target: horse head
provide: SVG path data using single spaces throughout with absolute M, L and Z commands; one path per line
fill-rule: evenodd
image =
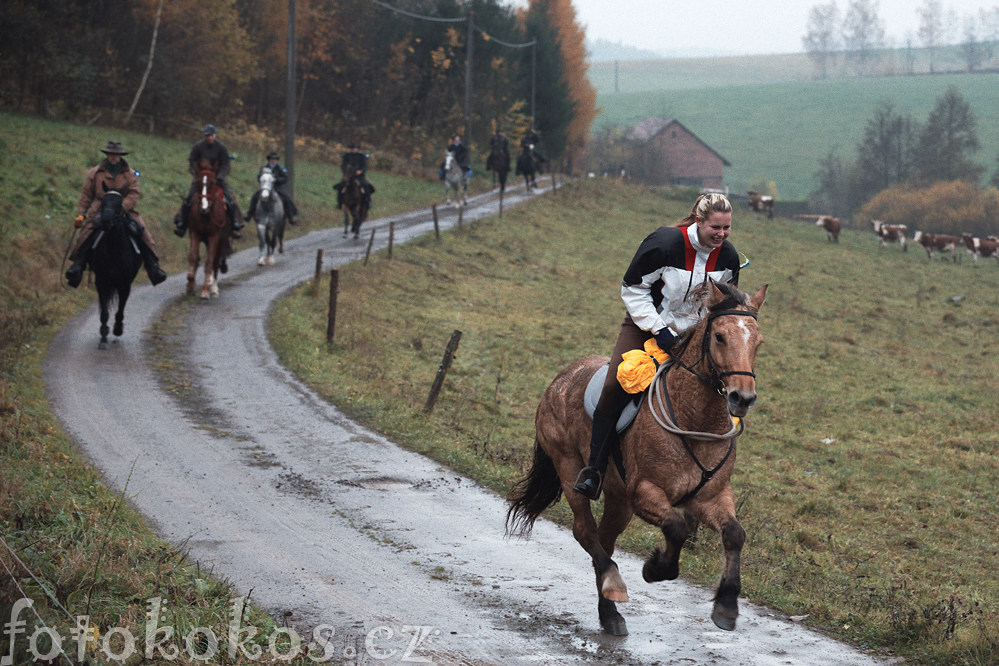
M 95 219 L 98 226 L 105 230 L 109 230 L 112 226 L 126 217 L 123 206 L 123 193 L 122 189 L 116 188 L 109 188 L 104 184 L 105 193 L 101 199 L 101 203 Z
M 259 178 L 259 182 L 261 190 L 261 199 L 266 200 L 270 197 L 273 191 L 275 179 L 274 175 L 270 172 L 265 170 L 261 174 Z
M 745 416 L 756 400 L 755 375 L 754 371 L 756 354 L 762 341 L 757 322 L 757 314 L 765 300 L 767 289 L 766 284 L 752 297 L 733 286 L 710 281 L 711 291 L 707 299 L 707 315 L 695 330 L 694 336 L 703 328 L 700 359 L 695 366 L 702 360 L 706 363 L 707 376 L 698 375 L 726 397 L 729 414 L 739 417 Z
M 456 164 L 454 155 L 451 151 L 446 151 L 445 156 L 445 164 L 444 168 L 445 172 L 448 172 L 455 168 L 455 164 Z
M 212 200 L 219 197 L 221 194 L 217 185 L 215 165 L 204 158 L 199 161 L 198 168 L 198 209 L 203 214 L 208 214 L 211 208 Z

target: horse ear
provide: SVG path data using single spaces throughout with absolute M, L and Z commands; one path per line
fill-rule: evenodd
M 722 301 L 726 296 L 724 292 L 720 289 L 717 283 L 714 279 L 710 279 L 711 290 L 711 294 L 709 306 L 713 305 Z
M 754 307 L 757 311 L 761 308 L 765 301 L 766 293 L 769 285 L 765 284 L 750 300 L 750 305 Z

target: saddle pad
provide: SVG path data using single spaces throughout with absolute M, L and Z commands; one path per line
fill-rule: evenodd
M 588 383 L 584 395 L 584 408 L 588 416 L 592 419 L 598 401 L 600 397 L 609 367 L 609 363 L 599 367 Z M 623 432 L 634 420 L 644 399 L 645 393 L 641 392 L 626 404 L 616 425 L 616 432 Z

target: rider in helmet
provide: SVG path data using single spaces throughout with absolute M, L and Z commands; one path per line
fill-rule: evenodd
M 461 135 L 455 135 L 451 143 L 447 146 L 446 151 L 452 153 L 457 164 L 466 171 L 469 177 L 471 176 L 470 151 L 468 147 L 462 143 Z M 443 172 L 443 164 L 442 166 L 442 174 Z
M 155 243 L 147 227 L 135 208 L 140 196 L 138 172 L 134 171 L 122 157 L 127 154 L 120 142 L 109 141 L 106 147 L 100 150 L 107 156 L 100 164 L 88 170 L 76 211 L 75 226 L 82 231 L 70 256 L 74 261 L 64 275 L 70 286 L 75 288 L 80 284 L 84 268 L 89 257 L 88 241 L 93 233 L 95 216 L 99 209 L 104 192 L 113 188 L 121 190 L 123 197 L 123 207 L 129 218 L 129 230 L 136 241 L 147 275 L 154 286 L 162 282 L 168 277 L 158 263 Z
M 265 171 L 271 173 L 274 177 L 274 188 L 281 199 L 286 216 L 290 224 L 296 224 L 298 211 L 285 187 L 288 180 L 287 169 L 279 165 L 279 155 L 275 152 L 271 152 L 267 157 L 267 163 L 261 167 L 258 173 L 258 183 L 260 177 Z M 259 190 L 252 195 L 249 209 L 244 219 L 247 223 L 254 216 L 260 196 Z
M 491 157 L 493 153 L 500 152 L 506 155 L 508 160 L 510 155 L 509 148 L 509 141 L 502 128 L 497 128 L 494 134 L 490 139 L 490 154 L 487 160 L 487 170 L 492 169 Z
M 367 154 L 360 152 L 360 147 L 358 141 L 352 141 L 349 146 L 349 152 L 343 154 L 341 162 L 342 180 L 333 186 L 337 193 L 337 208 L 342 210 L 343 200 L 343 188 L 349 179 L 348 174 L 360 172 L 359 179 L 366 205 L 371 206 L 371 195 L 376 191 L 373 185 L 366 180 L 367 162 Z
M 198 184 L 196 179 L 199 161 L 204 158 L 216 168 L 216 182 L 222 189 L 227 207 L 227 217 L 231 227 L 233 237 L 240 237 L 239 231 L 244 225 L 236 200 L 229 187 L 228 176 L 231 166 L 231 159 L 227 148 L 217 137 L 217 128 L 209 123 L 202 130 L 204 138 L 193 145 L 189 155 L 189 170 L 194 178 L 180 210 L 174 220 L 176 235 L 183 237 L 189 224 L 189 211 L 192 199 L 197 189 Z

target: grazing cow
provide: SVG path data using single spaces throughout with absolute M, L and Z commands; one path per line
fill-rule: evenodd
M 879 220 L 873 220 L 871 223 L 877 236 L 878 236 L 881 248 L 885 248 L 888 242 L 899 242 L 903 252 L 907 251 L 906 237 L 907 233 L 907 225 L 903 224 L 887 224 Z
M 933 252 L 937 251 L 942 253 L 951 252 L 955 263 L 959 260 L 959 256 L 955 251 L 962 243 L 962 239 L 958 236 L 943 234 L 935 234 L 927 233 L 917 230 L 914 234 L 913 241 L 925 247 L 929 259 L 932 260 Z
M 839 218 L 826 215 L 828 216 L 823 216 L 816 221 L 816 226 L 821 226 L 827 231 L 827 238 L 829 241 L 838 243 L 838 239 L 841 229 L 841 222 Z
M 991 237 L 984 239 L 973 237 L 967 233 L 962 233 L 961 237 L 965 244 L 969 253 L 973 256 L 976 264 L 980 256 L 985 258 L 994 257 L 999 264 L 999 242 Z
M 773 215 L 774 201 L 773 197 L 768 195 L 762 195 L 754 191 L 748 191 L 749 206 L 751 210 L 758 212 L 763 212 L 767 214 L 768 219 L 772 219 Z

